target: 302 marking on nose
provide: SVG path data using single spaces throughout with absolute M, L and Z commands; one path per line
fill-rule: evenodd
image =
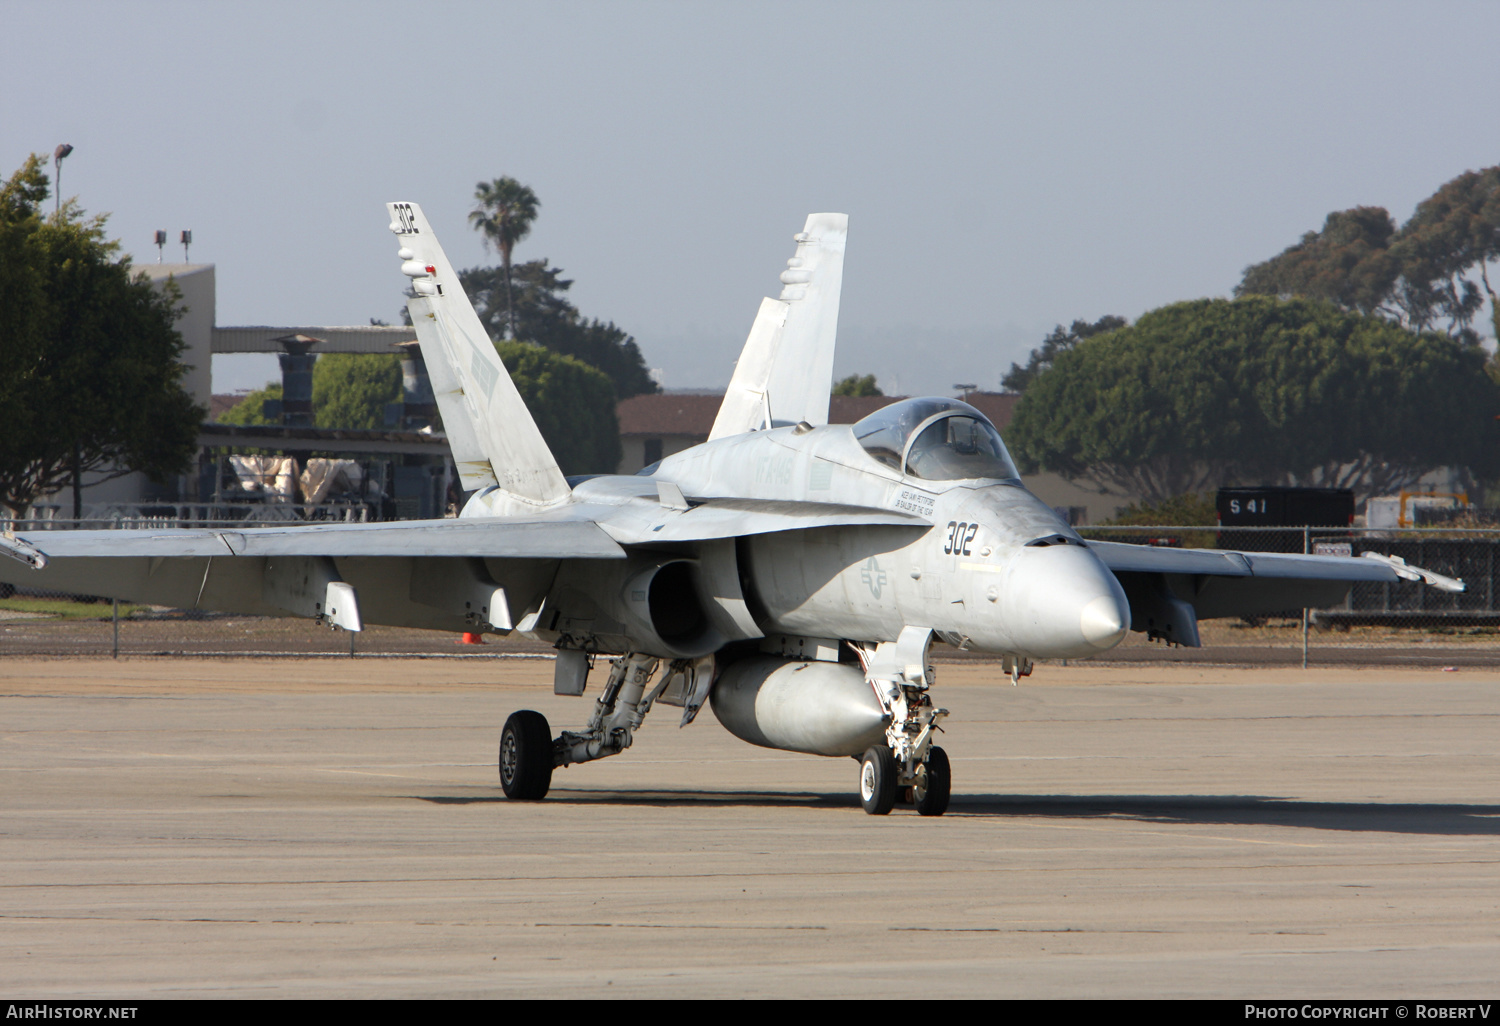
M 947 534 L 943 550 L 944 554 L 952 554 L 971 555 L 971 546 L 977 532 L 979 524 L 962 522 L 950 521 L 947 527 Z

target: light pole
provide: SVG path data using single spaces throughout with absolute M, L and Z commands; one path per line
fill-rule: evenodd
M 73 517 L 75 522 L 81 519 L 81 444 L 75 439 L 73 450 Z M 60 214 L 61 185 L 60 185 L 62 161 L 72 152 L 74 147 L 70 144 L 59 144 L 54 151 L 54 162 L 56 173 L 55 215 Z
M 74 147 L 69 144 L 59 144 L 54 151 L 54 162 L 56 169 L 56 199 L 55 212 L 60 212 L 61 188 L 60 184 L 62 160 L 73 152 Z

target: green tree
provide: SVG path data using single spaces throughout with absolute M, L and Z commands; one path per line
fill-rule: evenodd
M 1040 374 L 1051 366 L 1060 354 L 1071 349 L 1083 340 L 1124 327 L 1128 323 L 1124 318 L 1112 315 L 1106 315 L 1092 323 L 1077 318 L 1067 330 L 1060 323 L 1030 355 L 1027 365 L 1023 367 L 1013 362 L 1010 370 L 1002 380 L 1002 388 L 1009 392 L 1020 393 Z
M 400 401 L 402 396 L 400 357 L 386 354 L 351 354 L 331 353 L 320 356 L 314 365 L 312 385 L 313 416 L 316 427 L 331 429 L 377 430 L 385 428 L 385 409 L 387 404 Z M 281 424 L 280 416 L 268 414 L 265 408 L 267 401 L 278 402 L 282 399 L 282 385 L 272 382 L 261 389 L 250 393 L 238 404 L 220 416 L 220 423 L 247 425 Z
M 1118 510 L 1112 518 L 1102 521 L 1102 525 L 1155 526 L 1216 526 L 1218 522 L 1217 508 L 1213 497 L 1207 494 L 1187 493 L 1170 497 L 1155 503 L 1132 504 Z
M 178 294 L 173 286 L 159 291 L 142 275 L 132 275 L 128 258 L 117 258 L 118 244 L 105 238 L 105 216 L 85 217 L 74 201 L 64 202 L 52 217 L 43 217 L 42 204 L 49 193 L 44 158 L 34 154 L 0 189 L 0 274 L 5 316 L 0 319 L 0 424 L 0 504 L 15 512 L 87 473 L 101 472 L 108 479 L 138 470 L 157 483 L 188 469 L 195 453 L 198 427 L 206 413 L 181 385 L 183 342 L 176 328 Z
M 581 361 L 527 342 L 499 341 L 495 348 L 565 475 L 613 473 L 619 464 L 621 453 L 618 423 L 615 412 L 616 400 L 609 378 L 601 371 Z
M 516 337 L 584 361 L 608 375 L 619 398 L 659 391 L 659 386 L 652 380 L 636 340 L 612 322 L 584 318 L 565 296 L 574 281 L 562 278 L 562 271 L 543 259 L 516 264 L 511 271 L 513 303 L 506 307 L 504 270 L 486 266 L 459 271 L 459 278 L 491 338 L 504 338 L 513 319 Z
M 621 457 L 615 395 L 608 377 L 591 365 L 530 343 L 500 340 L 494 345 L 518 390 L 565 474 L 614 473 Z M 325 354 L 314 367 L 314 418 L 319 427 L 360 429 L 383 426 L 384 405 L 400 398 L 399 357 L 380 355 Z M 273 382 L 250 394 L 219 418 L 222 423 L 253 425 L 280 423 L 264 411 L 265 403 L 282 399 L 281 385 Z
M 1389 249 L 1397 227 L 1384 207 L 1360 207 L 1328 214 L 1321 232 L 1306 232 L 1301 241 L 1270 260 L 1247 268 L 1235 295 L 1268 295 L 1290 298 L 1296 296 L 1325 300 L 1367 314 L 1381 312 L 1400 313 L 1387 307 L 1401 269 Z
M 512 248 L 528 235 L 539 209 L 539 200 L 530 188 L 509 177 L 502 177 L 489 182 L 478 182 L 475 193 L 476 206 L 468 216 L 474 227 L 481 232 L 487 246 L 492 244 L 501 255 L 509 332 L 508 337 L 518 338 L 511 292 Z
M 1362 313 L 1384 315 L 1415 331 L 1428 330 L 1446 321 L 1446 332 L 1457 338 L 1474 338 L 1472 323 L 1489 296 L 1493 327 L 1500 338 L 1500 306 L 1487 274 L 1487 263 L 1500 257 L 1500 166 L 1457 175 L 1419 205 L 1411 218 L 1398 230 L 1387 211 L 1378 207 L 1360 207 L 1329 214 L 1321 231 L 1306 233 L 1299 242 L 1271 259 L 1248 267 L 1234 294 L 1323 299 Z M 1469 276 L 1477 271 L 1478 283 Z
M 1424 326 L 1444 316 L 1459 329 L 1467 329 L 1488 295 L 1493 327 L 1500 339 L 1500 308 L 1487 274 L 1487 263 L 1500 257 L 1500 166 L 1457 176 L 1420 204 L 1393 243 L 1392 252 L 1402 268 L 1402 301 L 1408 312 L 1408 322 Z M 1477 268 L 1481 284 L 1474 283 L 1467 275 Z
M 280 415 L 273 416 L 266 411 L 265 407 L 267 402 L 281 403 L 283 394 L 281 383 L 269 382 L 264 388 L 250 392 L 237 404 L 220 415 L 219 423 L 248 426 L 281 424 Z
M 1213 496 L 1208 494 L 1188 493 L 1171 497 L 1154 504 L 1145 502 L 1129 505 L 1116 511 L 1114 516 L 1101 522 L 1099 526 L 1159 526 L 1182 527 L 1197 526 L 1212 527 L 1218 524 L 1217 508 Z M 1214 531 L 1190 531 L 1179 535 L 1180 543 L 1193 548 L 1214 548 L 1218 543 Z M 1141 535 L 1124 536 L 1136 541 L 1145 540 Z
M 870 374 L 865 376 L 851 375 L 835 383 L 831 391 L 831 395 L 860 397 L 873 396 L 881 396 L 885 395 L 878 387 L 875 375 Z
M 1479 346 L 1438 333 L 1412 333 L 1383 318 L 1349 313 L 1326 303 L 1255 296 L 1233 301 L 1203 300 L 1166 306 L 1111 334 L 1085 341 L 1064 354 L 1025 391 L 1006 438 L 1025 470 L 1048 469 L 1153 503 L 1238 482 L 1353 488 L 1364 496 L 1396 490 L 1438 465 L 1487 468 L 1496 447 L 1494 416 L 1500 409 L 1500 394 L 1484 372 L 1485 353 Z
M 378 430 L 385 427 L 385 409 L 387 404 L 399 402 L 402 397 L 400 357 L 393 354 L 349 354 L 331 353 L 321 355 L 314 366 L 312 383 L 314 422 L 318 427 L 366 430 Z

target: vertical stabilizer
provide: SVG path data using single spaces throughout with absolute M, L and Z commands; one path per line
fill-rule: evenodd
M 402 271 L 411 279 L 416 296 L 409 301 L 408 308 L 428 369 L 458 471 L 466 490 L 495 485 L 521 502 L 542 506 L 554 504 L 571 495 L 564 476 L 514 385 L 417 203 L 387 203 L 392 230 L 399 238 Z
M 762 301 L 709 439 L 806 421 L 814 426 L 827 424 L 848 218 L 842 213 L 809 214 L 802 232 L 794 236 L 798 248 L 779 277 L 784 286 L 779 299 Z
M 803 231 L 794 236 L 798 247 L 780 277 L 784 287 L 778 299 L 788 305 L 782 336 L 771 369 L 767 390 L 774 425 L 805 421 L 813 425 L 827 425 L 848 219 L 844 213 L 815 213 L 808 216 Z
M 774 413 L 770 407 L 769 394 L 770 379 L 785 327 L 789 304 L 765 297 L 762 302 L 709 436 L 710 440 L 772 427 Z

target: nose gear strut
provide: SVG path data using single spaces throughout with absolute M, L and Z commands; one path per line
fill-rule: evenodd
M 871 686 L 890 716 L 885 745 L 870 748 L 861 759 L 861 800 L 867 812 L 883 816 L 892 809 L 897 793 L 909 787 L 918 810 L 922 815 L 941 815 L 947 808 L 952 783 L 946 753 L 931 742 L 948 710 L 934 705 L 928 692 L 935 674 L 927 661 L 933 636 L 931 628 L 905 627 L 897 641 L 854 646 Z

